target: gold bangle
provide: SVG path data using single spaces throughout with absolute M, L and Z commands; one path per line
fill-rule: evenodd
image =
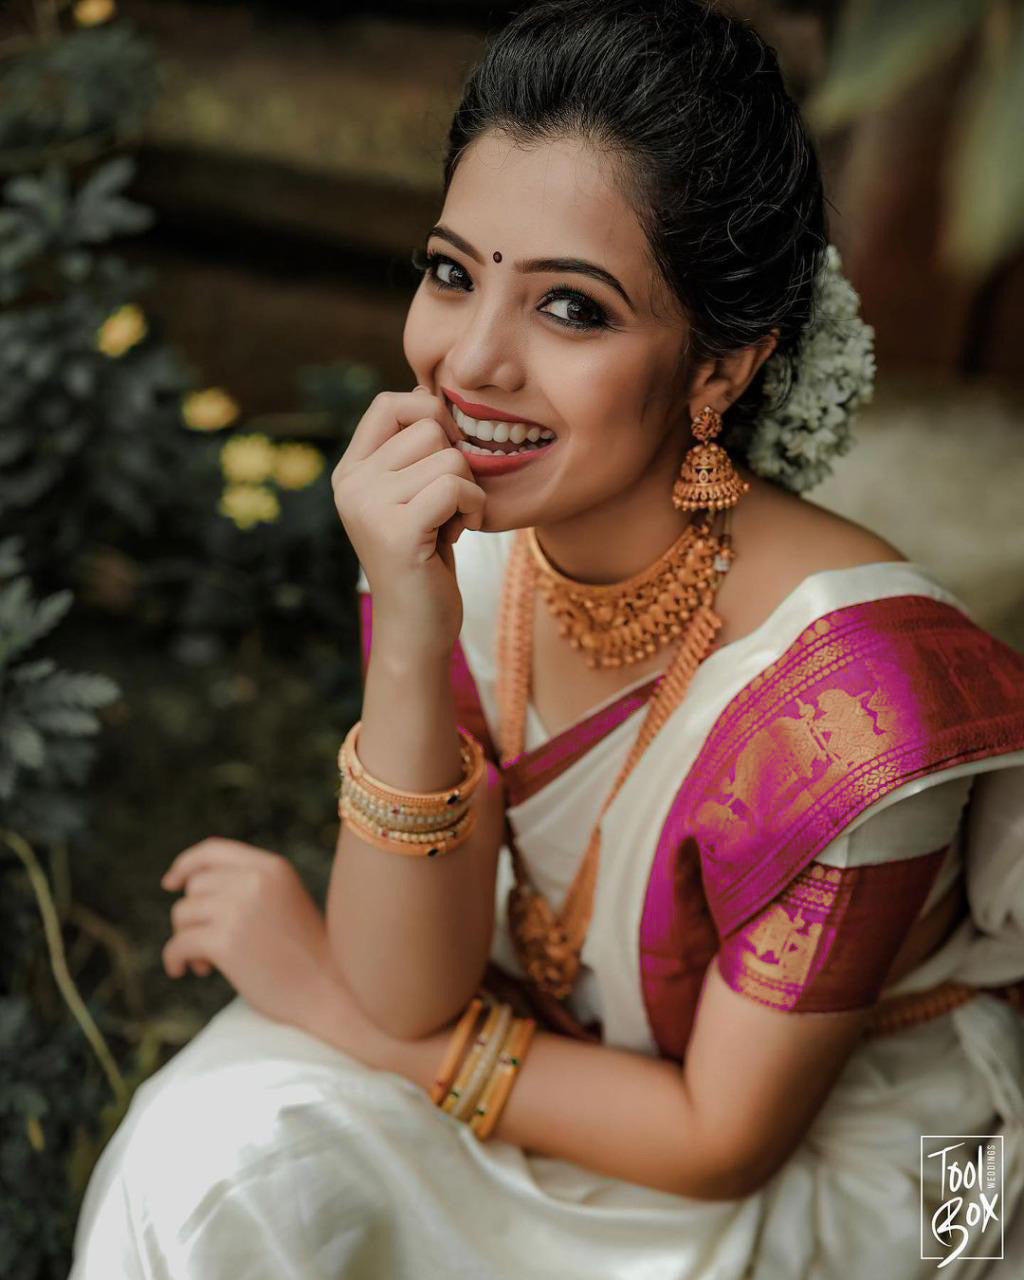
M 449 826 L 453 826 L 470 810 L 471 802 L 467 801 L 442 815 L 425 811 L 414 814 L 401 811 L 394 812 L 395 806 L 391 806 L 384 810 L 361 790 L 360 786 L 351 784 L 347 779 L 343 779 L 338 794 L 346 797 L 352 806 L 366 818 L 368 822 L 386 825 L 390 828 L 408 833 L 421 833 Z
M 501 1069 L 505 1065 L 514 1046 L 518 1043 L 524 1023 L 523 1019 L 516 1019 L 510 1027 L 495 1065 L 476 1102 L 469 1123 L 470 1127 L 478 1136 L 482 1118 L 492 1111 L 497 1088 L 504 1075 Z
M 535 1019 L 527 1018 L 519 1021 L 510 1034 L 491 1078 L 476 1105 L 469 1127 L 482 1142 L 488 1138 L 496 1126 L 519 1071 L 525 1059 L 537 1026 Z
M 417 833 L 397 832 L 392 828 L 370 821 L 356 809 L 348 797 L 344 793 L 339 801 L 338 815 L 370 843 L 388 851 L 403 854 L 431 857 L 450 852 L 465 842 L 476 828 L 477 812 L 471 809 L 453 826 L 437 831 Z
M 476 818 L 470 803 L 472 794 L 486 770 L 482 746 L 462 727 L 458 726 L 464 777 L 455 787 L 433 793 L 405 793 L 373 779 L 361 766 L 355 748 L 361 721 L 354 724 L 340 747 L 338 760 L 340 774 L 338 812 L 371 843 L 392 852 L 433 856 L 451 851 L 465 841 L 475 828 Z
M 465 1087 L 464 1093 L 452 1112 L 456 1119 L 467 1122 L 480 1095 L 496 1065 L 502 1046 L 507 1038 L 508 1031 L 513 1018 L 512 1005 L 502 1002 L 499 1006 L 499 1014 L 496 1024 L 483 1049 L 479 1060 Z
M 339 771 L 385 806 L 392 805 L 414 812 L 428 810 L 444 813 L 456 805 L 468 800 L 484 775 L 484 758 L 482 745 L 461 726 L 457 726 L 460 739 L 460 755 L 464 769 L 464 776 L 456 785 L 432 792 L 409 792 L 394 787 L 368 774 L 358 759 L 356 745 L 361 723 L 361 719 L 352 726 L 339 749 L 338 760 Z
M 437 1071 L 430 1095 L 432 1102 L 437 1106 L 445 1096 L 453 1080 L 458 1062 L 471 1035 L 480 1011 L 483 1007 L 483 999 L 477 995 L 467 1006 L 460 1018 L 453 1032 L 443 1059 Z
M 442 834 L 457 827 L 472 807 L 469 802 L 443 814 L 424 813 L 416 815 L 386 811 L 369 801 L 359 788 L 345 780 L 339 793 L 339 808 L 343 798 L 351 809 L 362 818 L 365 825 L 385 831 L 394 831 L 406 836 Z
M 457 1114 L 466 1098 L 467 1089 L 487 1044 L 491 1037 L 501 1015 L 501 1003 L 487 997 L 488 1012 L 483 1024 L 476 1036 L 471 1049 L 463 1062 L 458 1077 L 450 1088 L 442 1104 L 442 1110 L 459 1118 Z

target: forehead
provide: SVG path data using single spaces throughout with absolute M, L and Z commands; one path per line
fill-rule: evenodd
M 578 140 L 567 138 L 520 147 L 503 135 L 492 131 L 479 136 L 466 150 L 453 176 L 440 220 L 470 241 L 487 260 L 498 249 L 507 265 L 520 258 L 570 256 L 593 261 L 617 275 L 633 298 L 648 303 L 657 284 L 646 238 L 633 207 L 615 179 L 619 171 L 614 157 Z

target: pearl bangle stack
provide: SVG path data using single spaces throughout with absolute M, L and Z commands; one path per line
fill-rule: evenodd
M 357 721 L 346 736 L 338 755 L 339 781 L 338 815 L 369 842 L 389 851 L 420 856 L 434 856 L 448 852 L 462 844 L 476 827 L 476 812 L 470 806 L 472 796 L 484 775 L 483 749 L 471 735 L 459 726 L 463 777 L 458 784 L 438 792 L 420 793 L 401 791 L 369 775 L 358 760 L 355 747 L 361 721 Z

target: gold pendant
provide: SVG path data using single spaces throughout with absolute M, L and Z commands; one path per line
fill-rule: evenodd
M 571 994 L 580 964 L 579 958 L 547 901 L 528 884 L 518 884 L 509 890 L 507 905 L 510 935 L 523 970 L 537 986 L 559 1000 L 564 1000 Z

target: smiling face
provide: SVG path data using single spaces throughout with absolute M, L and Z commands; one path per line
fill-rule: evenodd
M 613 180 L 611 159 L 570 138 L 522 149 L 497 132 L 487 132 L 466 150 L 455 172 L 437 225 L 424 244 L 430 262 L 409 309 L 403 336 L 404 353 L 417 381 L 478 417 L 502 414 L 555 434 L 553 443 L 512 468 L 470 455 L 475 479 L 487 493 L 485 531 L 556 524 L 591 511 L 628 520 L 658 502 L 666 505 L 686 439 L 690 413 L 678 359 L 689 332 L 684 314 L 656 271 L 636 213 Z M 576 269 L 555 268 L 544 259 L 574 259 Z M 509 450 L 523 434 L 510 428 Z

